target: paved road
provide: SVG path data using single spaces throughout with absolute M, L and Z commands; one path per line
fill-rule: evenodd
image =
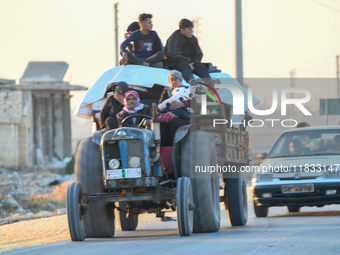
M 288 213 L 285 207 L 270 208 L 269 216 L 265 218 L 255 218 L 251 203 L 249 201 L 249 219 L 246 227 L 231 227 L 226 210 L 221 210 L 222 221 L 221 230 L 216 233 L 194 234 L 190 237 L 179 237 L 177 230 L 177 221 L 164 222 L 158 221 L 152 224 L 139 227 L 136 231 L 128 232 L 116 231 L 115 238 L 99 239 L 87 239 L 83 242 L 74 242 L 68 241 L 19 249 L 3 254 L 23 254 L 27 255 L 46 254 L 56 255 L 61 254 L 105 254 L 109 253 L 116 254 L 142 254 L 146 253 L 173 254 L 248 254 L 340 254 L 340 206 L 334 205 L 321 208 L 304 208 L 298 213 Z

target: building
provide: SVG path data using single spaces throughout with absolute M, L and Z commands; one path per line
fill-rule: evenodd
M 18 85 L 14 80 L 8 80 L 0 79 L 0 166 L 11 167 L 31 167 L 51 162 L 55 158 L 59 160 L 72 156 L 71 139 L 72 135 L 71 126 L 70 101 L 70 90 L 88 90 L 85 86 L 71 85 L 67 82 L 62 81 L 69 65 L 64 62 L 29 62 L 27 67 Z

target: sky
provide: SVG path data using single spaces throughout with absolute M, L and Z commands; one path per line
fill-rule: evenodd
M 113 6 L 116 1 L 108 0 L 95 1 L 88 0 L 0 0 L 0 34 L 1 38 L 0 57 L 0 78 L 20 80 L 29 61 L 65 61 L 70 65 L 64 80 L 76 85 L 91 86 L 103 72 L 115 66 L 114 25 L 114 15 Z M 336 65 L 335 56 L 340 54 L 340 0 L 242 0 L 244 78 L 262 77 L 279 78 L 289 77 L 289 72 L 295 69 L 296 77 L 300 78 L 313 77 L 336 77 Z M 155 0 L 144 1 L 131 0 L 118 2 L 119 44 L 123 39 L 123 34 L 130 23 L 137 20 L 138 14 L 143 12 L 152 13 L 154 26 L 164 44 L 173 31 L 178 28 L 178 21 L 182 18 L 194 19 L 200 18 L 195 30 L 198 34 L 200 45 L 204 54 L 203 61 L 211 62 L 223 71 L 235 76 L 235 29 L 234 0 L 195 1 L 194 5 L 189 1 L 175 0 L 171 1 Z
M 92 86 L 103 72 L 115 66 L 114 23 L 114 0 L 0 0 L 0 79 L 15 79 L 18 83 L 29 61 L 66 61 L 69 67 L 64 79 L 73 85 Z M 293 69 L 297 78 L 336 78 L 336 55 L 340 55 L 340 0 L 242 0 L 243 52 L 244 78 L 288 78 Z M 153 29 L 157 31 L 164 46 L 167 39 L 177 28 L 180 18 L 199 19 L 194 28 L 204 55 L 203 61 L 212 63 L 225 72 L 235 76 L 235 13 L 234 0 L 187 1 L 179 0 L 166 1 L 162 0 L 130 0 L 128 1 L 118 1 L 118 39 L 121 44 L 127 26 L 133 21 L 137 21 L 138 14 L 145 12 L 153 14 Z M 81 101 L 85 92 L 72 92 L 71 107 L 73 112 Z M 259 86 L 253 92 L 261 99 L 263 88 Z

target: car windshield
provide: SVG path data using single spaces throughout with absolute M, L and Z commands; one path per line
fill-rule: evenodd
M 268 158 L 287 157 L 311 156 L 326 155 L 340 155 L 340 131 L 333 131 L 313 130 L 315 131 L 296 132 L 292 132 L 284 134 L 281 136 L 274 146 L 269 155 Z

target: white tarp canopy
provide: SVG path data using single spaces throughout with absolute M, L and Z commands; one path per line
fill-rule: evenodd
M 167 87 L 170 86 L 168 80 L 168 76 L 171 71 L 166 69 L 148 67 L 136 65 L 128 65 L 126 66 L 120 66 L 110 69 L 102 74 L 101 76 L 87 92 L 78 108 L 77 109 L 75 114 L 79 117 L 90 119 L 92 116 L 92 104 L 103 99 L 109 85 L 114 82 L 125 81 L 131 86 L 139 86 L 148 88 L 152 88 L 156 84 L 162 85 Z M 227 73 L 210 73 L 210 76 L 214 79 L 220 79 L 222 84 L 225 82 L 236 86 L 241 89 L 244 95 L 245 111 L 248 110 L 247 99 L 247 89 L 242 86 Z M 233 106 L 233 100 L 232 95 L 228 89 L 220 89 L 217 90 L 222 102 Z M 233 121 L 239 121 L 243 119 L 244 115 L 237 117 L 233 115 Z M 253 104 L 255 105 L 260 101 L 255 97 L 253 95 Z M 184 80 L 182 85 L 189 85 Z M 197 75 L 195 78 L 199 78 Z M 217 99 L 216 95 L 214 99 Z

